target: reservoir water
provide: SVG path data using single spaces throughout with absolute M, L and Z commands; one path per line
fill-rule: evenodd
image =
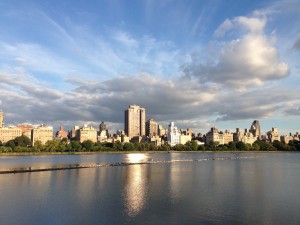
M 0 174 L 0 225 L 22 225 L 97 224 L 206 224 L 300 224 L 300 153 L 164 153 L 142 154 L 135 154 L 58 155 L 34 156 L 0 156 L 0 172 L 25 168 L 52 168 L 71 165 L 97 165 L 91 168 L 35 172 Z

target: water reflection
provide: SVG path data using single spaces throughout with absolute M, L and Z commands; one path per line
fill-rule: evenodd
M 134 165 L 126 168 L 126 178 L 124 192 L 125 210 L 126 214 L 130 217 L 134 217 L 138 215 L 143 209 L 145 205 L 147 196 L 147 180 L 145 171 L 147 167 L 148 166 L 138 165 Z M 130 163 L 136 163 L 144 161 L 147 157 L 145 154 L 128 154 L 128 159 Z

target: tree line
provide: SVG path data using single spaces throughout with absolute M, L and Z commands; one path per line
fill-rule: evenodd
M 300 141 L 295 140 L 291 141 L 287 144 L 282 142 L 276 141 L 272 143 L 260 140 L 255 142 L 251 145 L 243 142 L 233 142 L 223 145 L 219 145 L 213 142 L 206 145 L 198 145 L 197 141 L 193 140 L 188 142 L 185 144 L 178 144 L 172 147 L 170 145 L 166 144 L 157 147 L 152 143 L 140 143 L 136 142 L 123 144 L 119 141 L 112 143 L 103 143 L 97 142 L 95 143 L 89 140 L 84 141 L 81 143 L 75 140 L 67 141 L 67 139 L 47 141 L 45 145 L 38 141 L 35 142 L 34 146 L 31 146 L 31 140 L 26 136 L 20 136 L 3 144 L 0 141 L 0 153 L 27 152 L 39 153 L 40 152 L 71 152 L 104 152 L 149 151 L 169 151 L 173 150 L 178 151 L 300 151 Z

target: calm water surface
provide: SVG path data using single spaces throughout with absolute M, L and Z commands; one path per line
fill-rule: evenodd
M 254 153 L 162 153 L 160 154 L 115 154 L 81 155 L 29 156 L 0 156 L 0 172 L 14 168 L 36 167 L 45 168 L 73 164 L 104 164 L 120 162 L 160 162 L 155 164 L 141 164 L 125 166 L 106 167 L 71 170 L 13 174 L 0 174 L 0 225 L 23 225 L 90 224 L 300 224 L 300 153 Z

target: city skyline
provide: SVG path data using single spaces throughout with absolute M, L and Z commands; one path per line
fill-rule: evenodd
M 28 122 L 35 124 L 46 123 L 57 128 L 62 125 L 69 128 L 77 124 L 91 124 L 95 127 L 101 121 L 105 121 L 111 130 L 123 129 L 124 108 L 134 103 L 147 109 L 147 119 L 152 118 L 165 126 L 174 120 L 180 128 L 190 128 L 197 132 L 206 132 L 212 127 L 217 127 L 221 130 L 240 128 L 248 128 L 253 120 L 260 120 L 262 133 L 268 132 L 273 126 L 278 128 L 281 134 L 296 133 L 299 129 L 300 107 L 300 70 L 299 66 L 300 46 L 299 12 L 300 4 L 299 0 L 289 1 L 213 1 L 206 3 L 195 1 L 132 1 L 130 5 L 120 1 L 92 1 L 87 4 L 83 1 L 54 1 L 50 3 L 31 0 L 26 2 L 8 1 L 0 1 L 0 61 L 0 107 L 5 113 L 6 124 Z

